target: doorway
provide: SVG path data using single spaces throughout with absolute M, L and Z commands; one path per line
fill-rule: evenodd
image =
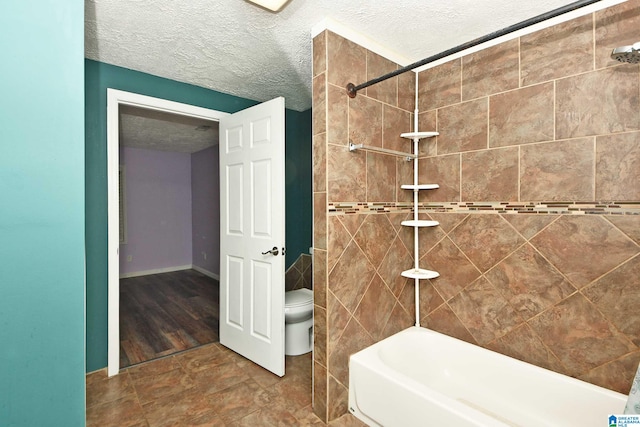
M 124 105 L 120 107 L 119 187 L 120 219 L 120 367 L 125 367 L 218 341 L 219 297 L 219 254 L 219 158 L 218 151 L 219 129 L 217 122 Z
M 216 122 L 229 114 L 222 112 L 170 101 L 112 89 L 107 89 L 107 119 L 108 127 L 107 131 L 108 207 L 108 375 L 112 376 L 118 373 L 120 366 L 120 272 L 120 214 L 119 181 L 120 113 L 120 108 L 137 108 L 150 112 L 170 114 L 185 118 L 198 119 Z

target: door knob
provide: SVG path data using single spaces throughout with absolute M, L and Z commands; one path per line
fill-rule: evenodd
M 275 256 L 279 254 L 279 252 L 278 248 L 274 246 L 272 249 L 261 253 L 264 255 L 271 254 Z

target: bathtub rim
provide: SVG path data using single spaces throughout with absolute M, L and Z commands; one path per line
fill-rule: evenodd
M 514 368 L 524 364 L 536 375 L 546 376 L 555 381 L 561 380 L 569 385 L 587 389 L 620 401 L 621 407 L 618 413 L 622 413 L 627 397 L 621 393 L 557 372 L 506 355 L 424 327 L 411 326 L 372 345 L 351 355 L 349 359 L 349 412 L 360 419 L 359 415 L 378 425 L 376 421 L 360 409 L 357 398 L 356 389 L 352 384 L 352 362 L 361 365 L 363 368 L 373 370 L 377 369 L 386 380 L 413 393 L 418 392 L 432 403 L 440 407 L 450 409 L 466 416 L 474 416 L 473 421 L 481 421 L 489 425 L 495 425 L 497 418 L 447 395 L 436 389 L 430 388 L 404 373 L 387 364 L 379 355 L 379 350 L 389 345 L 396 341 L 405 339 L 405 335 L 419 335 L 434 336 L 438 339 L 451 340 L 475 353 L 489 353 L 503 363 L 513 364 Z

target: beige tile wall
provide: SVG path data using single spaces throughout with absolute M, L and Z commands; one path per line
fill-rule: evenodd
M 298 258 L 285 272 L 285 291 L 290 291 L 303 288 L 312 289 L 312 276 L 313 272 L 311 255 L 305 254 L 301 254 Z
M 350 153 L 347 148 L 348 141 L 397 150 L 410 151 L 409 142 L 399 137 L 400 133 L 411 131 L 415 94 L 415 74 L 408 73 L 362 91 L 355 99 L 349 99 L 344 88 L 349 81 L 360 82 L 396 69 L 398 65 L 332 33 L 326 32 L 314 38 L 314 201 L 314 260 L 313 269 L 315 308 L 314 385 L 314 411 L 322 420 L 332 420 L 347 412 L 348 384 L 348 358 L 350 354 L 412 324 L 409 313 L 398 298 L 404 297 L 404 304 L 413 304 L 402 293 L 407 282 L 398 273 L 411 266 L 413 258 L 403 243 L 400 223 L 408 214 L 389 214 L 336 216 L 328 214 L 327 205 L 344 202 L 367 202 L 394 203 L 411 200 L 398 186 L 412 179 L 412 164 L 387 155 L 361 152 Z
M 607 58 L 612 47 L 640 42 L 640 0 L 630 2 L 507 42 L 419 73 L 419 130 L 438 130 L 440 137 L 421 143 L 420 182 L 441 184 L 439 190 L 421 193 L 421 216 L 441 222 L 438 228 L 420 231 L 420 266 L 440 271 L 440 278 L 422 284 L 420 305 L 422 325 L 549 369 L 626 393 L 640 357 L 640 230 L 640 215 L 630 215 L 634 209 L 612 209 L 625 215 L 516 214 L 498 210 L 470 212 L 456 208 L 456 203 L 501 203 L 584 202 L 640 202 L 640 66 L 622 65 Z M 332 420 L 347 411 L 349 355 L 414 323 L 413 284 L 398 274 L 412 265 L 413 235 L 399 224 L 411 214 L 404 208 L 412 196 L 398 187 L 412 181 L 412 164 L 387 155 L 347 151 L 347 141 L 406 151 L 411 147 L 397 135 L 412 130 L 415 73 L 406 73 L 360 92 L 355 99 L 348 99 L 344 88 L 348 82 L 359 83 L 395 69 L 397 65 L 333 33 L 325 32 L 314 38 L 314 262 L 313 267 L 316 339 L 314 350 L 314 411 L 322 420 Z M 380 203 L 390 208 L 383 212 L 332 209 L 339 204 Z

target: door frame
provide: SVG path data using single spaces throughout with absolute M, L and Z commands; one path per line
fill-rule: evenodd
M 119 148 L 119 106 L 125 105 L 165 112 L 185 116 L 217 121 L 230 114 L 225 112 L 209 109 L 111 88 L 107 88 L 107 202 L 108 208 L 107 235 L 108 305 L 108 377 L 118 374 L 120 367 L 119 363 L 120 355 L 119 302 L 119 201 L 118 190 Z

